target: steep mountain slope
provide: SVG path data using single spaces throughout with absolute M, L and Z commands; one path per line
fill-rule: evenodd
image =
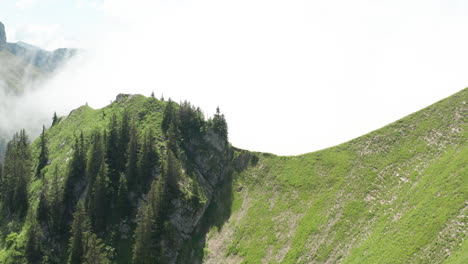
M 466 263 L 468 256 L 466 237 L 468 218 L 468 147 L 467 138 L 468 88 L 431 106 L 369 134 L 332 148 L 296 157 L 281 157 L 259 153 L 259 160 L 246 172 L 236 177 L 233 186 L 234 200 L 230 219 L 219 229 L 214 229 L 208 234 L 205 263 L 421 263 Z
M 226 182 L 234 170 L 242 170 L 242 164 L 236 164 L 244 155 L 233 156 L 234 151 L 229 145 L 224 131 L 225 121 L 220 115 L 212 120 L 204 120 L 202 112 L 186 102 L 179 106 L 173 103 L 137 95 L 119 95 L 114 103 L 102 109 L 94 110 L 87 106 L 83 106 L 71 112 L 69 116 L 57 119 L 46 135 L 49 154 L 45 167 L 38 174 L 37 163 L 31 167 L 34 173 L 26 177 L 28 182 L 28 201 L 25 205 L 24 199 L 14 199 L 17 191 L 13 191 L 11 200 L 7 194 L 0 197 L 0 263 L 40 263 L 38 258 L 32 259 L 28 252 L 28 241 L 42 241 L 44 246 L 36 251 L 41 259 L 46 258 L 46 263 L 64 263 L 69 257 L 68 240 L 75 237 L 71 234 L 81 203 L 90 217 L 92 232 L 99 237 L 110 251 L 106 253 L 113 263 L 128 263 L 137 256 L 133 240 L 142 224 L 146 210 L 153 208 L 152 204 L 163 204 L 155 207 L 167 208 L 162 212 L 153 212 L 162 220 L 151 219 L 147 221 L 157 223 L 158 229 L 154 231 L 158 241 L 149 255 L 156 257 L 162 262 L 185 262 L 195 257 L 201 259 L 202 252 L 193 252 L 190 236 L 201 224 L 200 220 L 213 199 L 221 191 L 216 187 L 222 182 Z M 6 193 L 17 185 L 14 179 L 15 169 L 6 170 L 14 166 L 21 167 L 28 161 L 7 165 L 13 159 L 7 154 L 3 175 L 0 179 L 2 191 Z M 39 139 L 31 146 L 33 158 L 39 156 L 41 143 Z M 94 160 L 102 160 L 98 175 L 92 176 L 92 165 Z M 100 187 L 105 189 L 100 199 L 94 198 Z M 102 138 L 105 143 L 96 143 L 95 138 Z M 27 211 L 17 212 L 19 207 L 27 207 Z M 35 231 L 32 239 L 30 231 L 33 226 Z M 102 202 L 107 204 L 94 210 Z M 96 144 L 105 145 L 95 150 Z M 128 141 L 123 144 L 124 133 Z M 150 263 L 138 260 L 133 263 Z M 58 193 L 62 193 L 61 198 L 56 199 Z M 132 153 L 130 145 L 136 148 Z M 168 127 L 164 130 L 166 119 Z M 168 113 L 169 105 L 173 110 Z M 106 178 L 98 181 L 99 176 Z
M 49 151 L 48 161 L 38 175 L 37 169 L 42 140 L 38 139 L 31 145 L 33 161 L 29 178 L 27 210 L 25 216 L 3 209 L 0 214 L 0 263 L 40 263 L 26 248 L 36 249 L 45 263 L 64 263 L 71 258 L 76 239 L 77 221 L 83 209 L 91 217 L 91 227 L 80 235 L 89 239 L 97 236 L 108 250 L 112 263 L 216 263 L 465 263 L 468 258 L 466 236 L 467 229 L 468 177 L 467 113 L 468 88 L 458 93 L 433 105 L 374 132 L 338 146 L 312 153 L 294 157 L 282 157 L 264 153 L 254 153 L 234 148 L 228 144 L 221 115 L 213 120 L 204 120 L 202 112 L 186 103 L 176 106 L 171 112 L 168 102 L 137 95 L 119 95 L 112 105 L 96 110 L 84 105 L 57 121 L 45 134 Z M 128 117 L 135 124 L 139 147 L 138 164 L 144 164 L 145 144 L 156 150 L 159 161 L 150 166 L 149 174 L 137 173 L 137 179 L 147 179 L 138 185 L 131 184 L 135 179 L 129 169 L 132 140 L 128 141 L 127 167 L 113 189 L 113 170 L 122 166 L 112 161 L 112 156 L 121 151 L 122 136 L 115 143 L 112 138 L 126 129 L 124 124 Z M 106 152 L 104 169 L 96 177 L 107 177 L 109 204 L 103 211 L 108 218 L 98 226 L 93 198 L 95 180 L 88 171 L 93 160 L 96 132 L 103 132 Z M 148 224 L 142 224 L 151 207 L 151 199 L 163 193 L 152 188 L 163 180 L 167 182 L 164 211 Z M 146 238 L 156 243 L 157 256 L 144 248 L 145 243 L 136 243 L 144 236 L 143 227 L 154 225 L 156 236 Z M 77 175 L 74 170 L 80 147 L 87 158 L 86 172 Z M 63 201 L 56 203 L 62 208 L 51 215 L 43 204 L 54 206 L 54 190 L 63 190 Z M 129 203 L 130 210 L 126 215 L 118 214 L 122 198 Z M 2 187 L 9 178 L 6 167 L 0 180 Z M 8 208 L 6 200 L 0 200 L 0 208 Z M 89 248 L 83 246 L 82 255 L 88 256 Z M 33 242 L 38 240 L 44 245 L 40 250 Z M 135 253 L 148 254 L 148 258 L 138 258 Z M 128 183 L 123 196 L 121 186 Z M 54 230 L 57 220 L 60 232 Z

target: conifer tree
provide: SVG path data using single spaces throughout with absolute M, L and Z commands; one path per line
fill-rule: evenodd
M 105 245 L 102 240 L 98 238 L 96 234 L 89 232 L 87 236 L 85 247 L 84 263 L 89 264 L 110 264 L 109 255 L 106 251 L 106 249 Z
M 148 193 L 146 203 L 140 207 L 138 215 L 138 220 L 134 235 L 135 241 L 133 252 L 133 263 L 140 263 L 144 264 L 149 263 L 157 263 L 163 259 L 161 246 L 160 242 L 163 223 L 165 219 L 163 213 L 165 207 L 167 191 L 166 179 L 164 176 L 160 176 L 157 180 L 154 180 Z
M 40 223 L 48 223 L 49 217 L 49 206 L 47 198 L 46 199 L 46 194 L 47 184 L 45 183 L 41 189 L 41 191 L 39 197 L 39 201 L 36 211 L 37 209 L 36 217 L 37 215 L 37 221 Z
M 25 130 L 21 130 L 20 132 L 15 134 L 10 142 L 8 142 L 3 173 L 3 180 L 0 194 L 3 202 L 3 206 L 9 214 L 17 214 L 21 219 L 25 216 L 28 206 L 27 188 L 30 177 L 31 169 L 31 155 L 29 147 L 29 140 Z
M 168 130 L 166 134 L 167 141 L 167 145 L 168 149 L 173 150 L 171 151 L 175 154 L 178 154 L 179 152 L 179 144 L 181 137 L 178 129 L 174 123 L 171 123 Z
M 89 193 L 91 192 L 98 173 L 105 158 L 103 138 L 100 132 L 97 131 L 92 134 L 91 140 L 90 149 L 89 149 L 87 162 L 86 171 L 88 182 Z
M 61 227 L 62 205 L 62 192 L 61 187 L 62 187 L 59 182 L 59 174 L 58 167 L 57 164 L 54 168 L 51 182 L 50 183 L 50 192 L 49 196 L 50 200 L 50 213 L 52 217 L 51 216 L 52 229 L 57 232 L 60 232 Z
M 64 196 L 64 203 L 66 212 L 71 212 L 74 208 L 80 194 L 76 187 L 82 185 L 77 183 L 84 180 L 86 169 L 86 161 L 85 152 L 84 137 L 82 133 L 81 133 L 80 137 L 75 138 L 74 151 L 70 162 L 68 168 L 68 176 L 65 183 Z
M 169 98 L 164 111 L 163 118 L 161 125 L 162 129 L 162 130 L 165 134 L 169 128 L 171 123 L 175 123 L 175 118 L 176 114 L 175 103 Z
M 158 166 L 159 162 L 159 158 L 158 154 L 155 149 L 153 133 L 150 129 L 145 135 L 143 144 L 139 160 L 139 186 L 143 188 L 143 192 L 145 192 L 149 189 L 146 186 L 150 183 L 154 175 L 155 170 Z
M 168 183 L 172 186 L 175 187 L 177 186 L 177 182 L 178 182 L 181 176 L 181 166 L 179 162 L 171 149 L 168 149 L 167 158 L 167 160 L 164 171 L 164 178 L 167 178 Z
M 92 232 L 91 226 L 84 206 L 81 202 L 75 211 L 72 226 L 72 235 L 69 243 L 67 264 L 79 264 L 83 263 L 90 264 L 110 264 L 109 254 L 106 250 L 106 246 L 102 240 L 98 238 L 96 234 Z
M 217 133 L 227 142 L 228 138 L 228 130 L 227 123 L 225 119 L 224 114 L 221 114 L 219 107 L 217 107 L 216 112 L 212 119 L 210 123 L 213 130 Z
M 137 226 L 135 230 L 134 238 L 135 240 L 133 249 L 132 262 L 134 264 L 151 264 L 155 263 L 155 246 L 152 240 L 152 228 L 153 224 L 151 220 L 150 210 L 148 206 L 141 206 L 139 210 Z
M 107 176 L 107 168 L 106 164 L 102 161 L 95 183 L 91 192 L 89 203 L 89 208 L 91 223 L 93 229 L 96 233 L 100 233 L 106 231 L 107 215 L 109 212 L 109 202 L 110 190 L 109 182 Z
M 122 120 L 120 125 L 119 144 L 120 144 L 119 149 L 119 158 L 118 163 L 119 165 L 118 170 L 119 174 L 125 172 L 125 168 L 128 158 L 127 152 L 128 146 L 130 139 L 130 129 L 131 131 L 130 122 L 130 117 L 128 111 L 124 111 L 122 115 Z
M 133 190 L 134 188 L 135 190 L 138 174 L 138 158 L 139 152 L 138 137 L 136 127 L 134 123 L 131 125 L 130 132 L 130 140 L 128 146 L 128 158 L 126 168 L 126 177 L 129 189 Z
M 25 253 L 26 258 L 28 261 L 28 263 L 40 263 L 41 260 L 43 255 L 43 252 L 40 239 L 42 235 L 40 228 L 34 220 L 32 224 L 31 224 L 27 230 L 26 235 Z
M 83 205 L 80 203 L 77 208 L 77 209 L 73 215 L 73 221 L 71 229 L 72 234 L 70 240 L 68 252 L 68 259 L 67 264 L 81 264 L 84 262 L 85 244 L 85 240 L 86 232 L 90 231 L 88 217 L 85 210 Z
M 40 137 L 40 153 L 38 159 L 38 164 L 36 172 L 36 175 L 39 177 L 43 176 L 42 175 L 41 171 L 47 166 L 48 160 L 48 150 L 46 137 L 45 132 L 45 127 L 43 124 L 43 128 L 42 133 Z
M 188 102 L 184 101 L 180 106 L 177 112 L 177 126 L 179 129 L 181 135 L 184 140 L 189 141 L 193 138 L 197 138 L 204 132 L 205 128 L 204 115 L 200 108 L 196 108 Z
M 109 177 L 114 190 L 115 191 L 117 190 L 120 173 L 120 159 L 119 161 L 120 153 L 120 148 L 121 146 L 119 142 L 119 127 L 116 115 L 113 114 L 110 121 L 107 134 L 106 149 L 106 162 L 108 166 L 109 172 Z
M 118 194 L 117 207 L 116 207 L 118 215 L 118 219 L 120 219 L 130 214 L 130 205 L 128 197 L 127 181 L 123 174 L 122 174 L 119 181 L 119 187 Z
M 52 126 L 51 124 L 52 127 L 56 125 L 57 123 L 58 125 L 58 121 L 59 121 L 57 116 L 55 111 L 52 119 Z

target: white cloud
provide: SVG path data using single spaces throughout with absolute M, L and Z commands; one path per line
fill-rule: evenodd
M 104 106 L 120 92 L 149 94 L 154 91 L 179 100 L 188 99 L 211 113 L 218 104 L 226 114 L 230 127 L 230 136 L 234 145 L 245 148 L 282 154 L 298 154 L 337 144 L 370 131 L 404 116 L 463 88 L 468 82 L 468 50 L 468 37 L 464 32 L 468 24 L 468 19 L 449 5 L 442 10 L 438 1 L 336 1 L 262 0 L 138 1 L 106 0 L 101 8 L 120 22 L 91 44 L 87 58 L 66 71 L 51 83 L 42 98 L 50 109 L 68 109 L 87 102 L 96 107 Z
M 8 36 L 7 38 L 9 42 L 23 41 L 30 44 L 35 45 L 48 50 L 52 50 L 57 48 L 68 47 L 76 47 L 78 43 L 74 40 L 64 39 L 61 27 L 57 24 L 48 24 L 30 23 L 25 24 L 15 25 L 9 26 L 6 31 Z
M 37 1 L 38 0 L 17 0 L 16 3 L 16 7 L 21 8 L 19 9 L 24 9 L 33 7 L 34 5 Z

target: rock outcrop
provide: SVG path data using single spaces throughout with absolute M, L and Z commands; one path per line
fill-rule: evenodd
M 6 44 L 6 37 L 5 28 L 3 24 L 3 23 L 0 22 L 0 46 L 1 46 L 5 44 Z

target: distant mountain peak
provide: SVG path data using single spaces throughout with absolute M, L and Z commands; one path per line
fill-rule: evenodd
M 2 45 L 6 44 L 6 36 L 4 24 L 1 21 L 0 24 L 0 45 Z
M 42 49 L 38 47 L 22 41 L 17 41 L 16 43 L 17 45 L 29 50 L 33 51 L 37 51 Z

